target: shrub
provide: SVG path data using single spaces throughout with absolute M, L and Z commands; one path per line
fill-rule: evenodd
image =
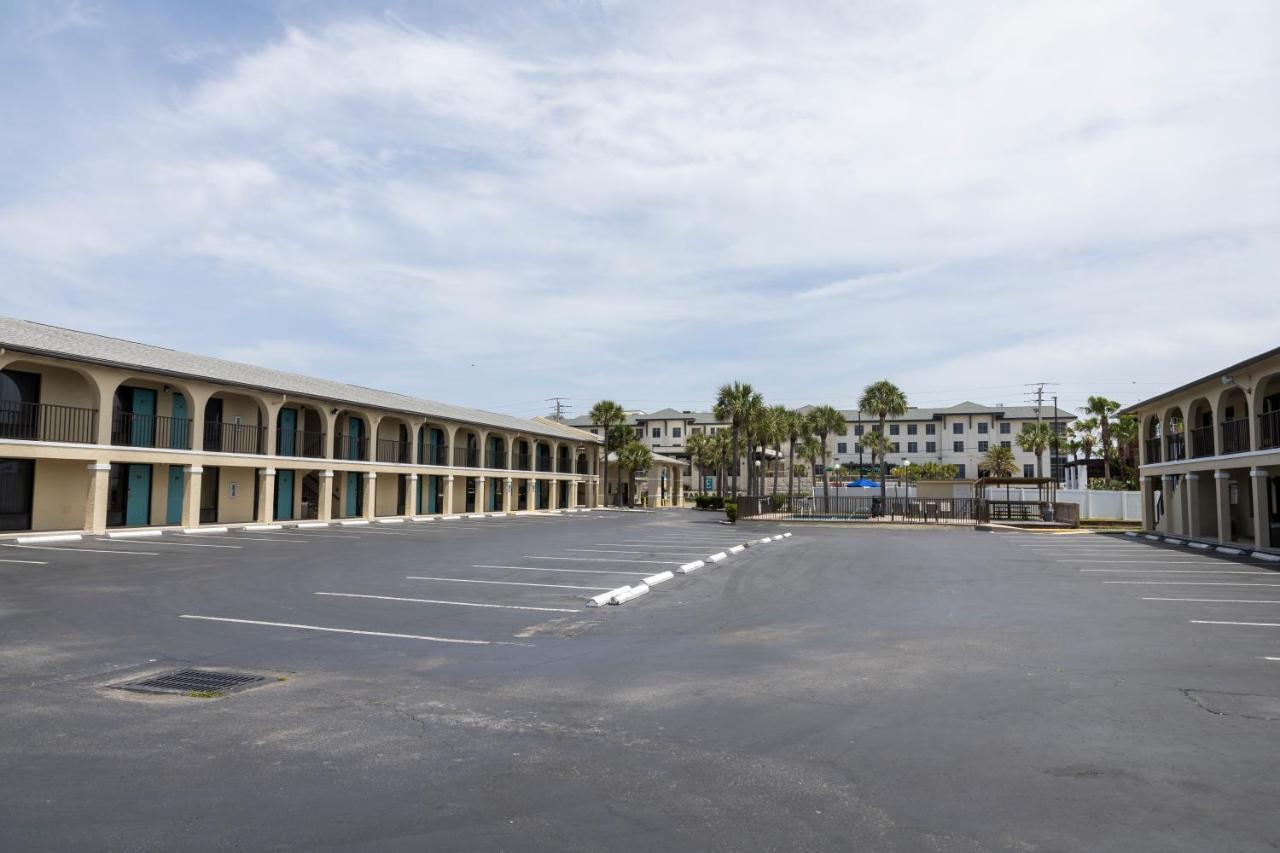
M 716 510 L 723 509 L 724 505 L 724 498 L 719 496 L 709 495 L 700 495 L 695 498 L 695 506 L 700 509 Z
M 737 517 L 737 504 L 734 502 L 724 502 L 724 508 L 727 519 L 732 523 L 736 523 Z
M 776 494 L 771 496 L 770 502 L 772 511 L 777 512 L 781 510 L 788 502 L 788 497 L 785 495 L 780 495 Z

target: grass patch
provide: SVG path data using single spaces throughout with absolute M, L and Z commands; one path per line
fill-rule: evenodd
M 190 698 L 209 699 L 220 698 L 226 695 L 221 691 L 212 691 L 196 690 L 194 691 L 186 691 L 183 695 Z
M 284 682 L 288 680 L 287 676 L 276 676 L 276 681 L 279 682 Z

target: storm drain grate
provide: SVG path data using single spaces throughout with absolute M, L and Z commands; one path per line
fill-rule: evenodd
M 265 677 L 251 674 L 193 669 L 184 669 L 114 686 L 120 689 L 140 692 L 174 694 L 221 694 L 255 687 L 268 682 Z

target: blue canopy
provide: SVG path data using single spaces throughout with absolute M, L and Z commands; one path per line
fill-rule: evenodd
M 878 487 L 878 482 L 863 478 L 859 479 L 859 480 L 846 484 L 846 487 L 855 487 L 859 488 L 874 487 Z

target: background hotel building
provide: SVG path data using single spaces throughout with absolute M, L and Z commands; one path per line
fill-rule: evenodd
M 909 408 L 904 416 L 887 420 L 886 427 L 892 445 L 888 457 L 890 468 L 908 461 L 914 466 L 929 461 L 957 465 L 959 479 L 978 477 L 983 456 L 991 446 L 1004 445 L 1013 450 L 1019 476 L 1035 476 L 1036 456 L 1019 448 L 1016 434 L 1037 419 L 1035 406 L 988 406 L 968 401 L 946 408 Z M 628 412 L 628 422 L 638 438 L 653 451 L 685 462 L 686 489 L 702 490 L 693 481 L 686 440 L 690 435 L 731 430 L 731 426 L 708 412 L 679 411 L 668 408 L 652 413 Z M 861 447 L 859 437 L 878 427 L 876 417 L 852 410 L 841 410 L 847 423 L 844 432 L 828 436 L 831 467 L 862 464 L 872 467 L 872 456 Z M 1064 457 L 1045 451 L 1044 474 L 1060 479 Z M 599 430 L 586 415 L 566 421 L 599 437 Z M 1061 431 L 1077 416 L 1058 408 L 1056 423 Z M 1053 424 L 1056 410 L 1050 405 L 1040 410 L 1040 419 Z M 786 477 L 787 444 L 783 443 L 779 474 Z M 801 413 L 811 410 L 811 405 L 800 408 Z
M 567 508 L 598 504 L 599 439 L 553 420 L 522 419 L 7 318 L 0 318 L 0 530 L 104 530 L 109 527 L 211 524 Z
M 1141 483 L 1143 524 L 1146 529 L 1201 540 L 1271 549 L 1280 545 L 1280 347 L 1124 409 L 1138 415 L 1142 438 Z

